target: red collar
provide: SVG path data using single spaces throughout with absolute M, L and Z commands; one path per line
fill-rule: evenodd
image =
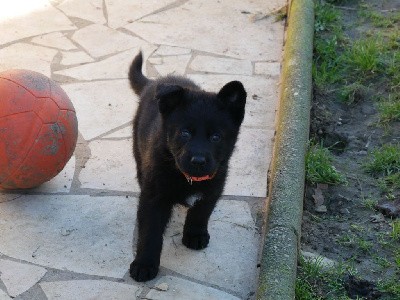
M 215 173 L 211 175 L 207 175 L 200 177 L 194 177 L 189 175 L 189 174 L 182 172 L 183 174 L 186 178 L 190 185 L 194 181 L 199 182 L 201 181 L 210 180 L 214 177 L 216 173 Z

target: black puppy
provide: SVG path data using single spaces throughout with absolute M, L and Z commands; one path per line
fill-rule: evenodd
M 133 60 L 129 73 L 129 79 L 134 92 L 141 97 L 133 128 L 134 143 L 133 147 L 137 168 L 137 176 L 141 190 L 137 215 L 138 227 L 138 238 L 136 259 L 130 264 L 130 276 L 137 281 L 146 281 L 155 277 L 158 272 L 163 240 L 163 233 L 171 215 L 174 204 L 181 204 L 189 206 L 183 231 L 182 243 L 187 247 L 193 249 L 203 249 L 209 244 L 208 220 L 223 190 L 227 173 L 228 163 L 234 148 L 245 111 L 246 93 L 242 84 L 237 81 L 228 82 L 217 94 L 203 91 L 191 81 L 183 77 L 169 76 L 154 80 L 147 79 L 141 72 L 143 60 L 141 52 Z

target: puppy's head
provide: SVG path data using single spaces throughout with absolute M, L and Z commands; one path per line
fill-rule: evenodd
M 194 180 L 199 180 L 211 179 L 222 165 L 226 165 L 233 151 L 241 123 L 244 117 L 246 98 L 246 93 L 242 84 L 236 80 L 225 85 L 217 94 L 185 88 L 180 85 L 161 83 L 157 86 L 156 96 L 163 123 L 163 128 L 166 132 L 168 147 L 174 158 L 176 166 L 185 176 Z

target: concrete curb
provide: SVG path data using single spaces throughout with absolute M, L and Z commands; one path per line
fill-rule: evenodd
M 312 83 L 312 55 L 314 24 L 314 4 L 312 0 L 292 0 L 289 5 L 288 14 L 288 24 L 281 80 L 281 94 L 277 120 L 276 137 L 270 175 L 269 194 L 266 203 L 265 235 L 261 263 L 257 299 L 276 300 L 284 300 L 295 299 L 295 286 L 299 240 L 301 231 L 305 174 L 305 156 L 308 140 Z

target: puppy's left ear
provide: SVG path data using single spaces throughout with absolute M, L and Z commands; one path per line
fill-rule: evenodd
M 235 122 L 240 125 L 243 120 L 245 112 L 246 97 L 247 95 L 242 83 L 238 81 L 232 81 L 223 86 L 217 95 L 218 97 L 224 105 L 231 113 Z
M 182 104 L 182 96 L 184 91 L 183 87 L 178 85 L 166 84 L 162 83 L 157 86 L 156 93 L 156 98 L 158 101 L 159 110 L 162 115 L 166 115 L 170 113 L 177 107 Z

